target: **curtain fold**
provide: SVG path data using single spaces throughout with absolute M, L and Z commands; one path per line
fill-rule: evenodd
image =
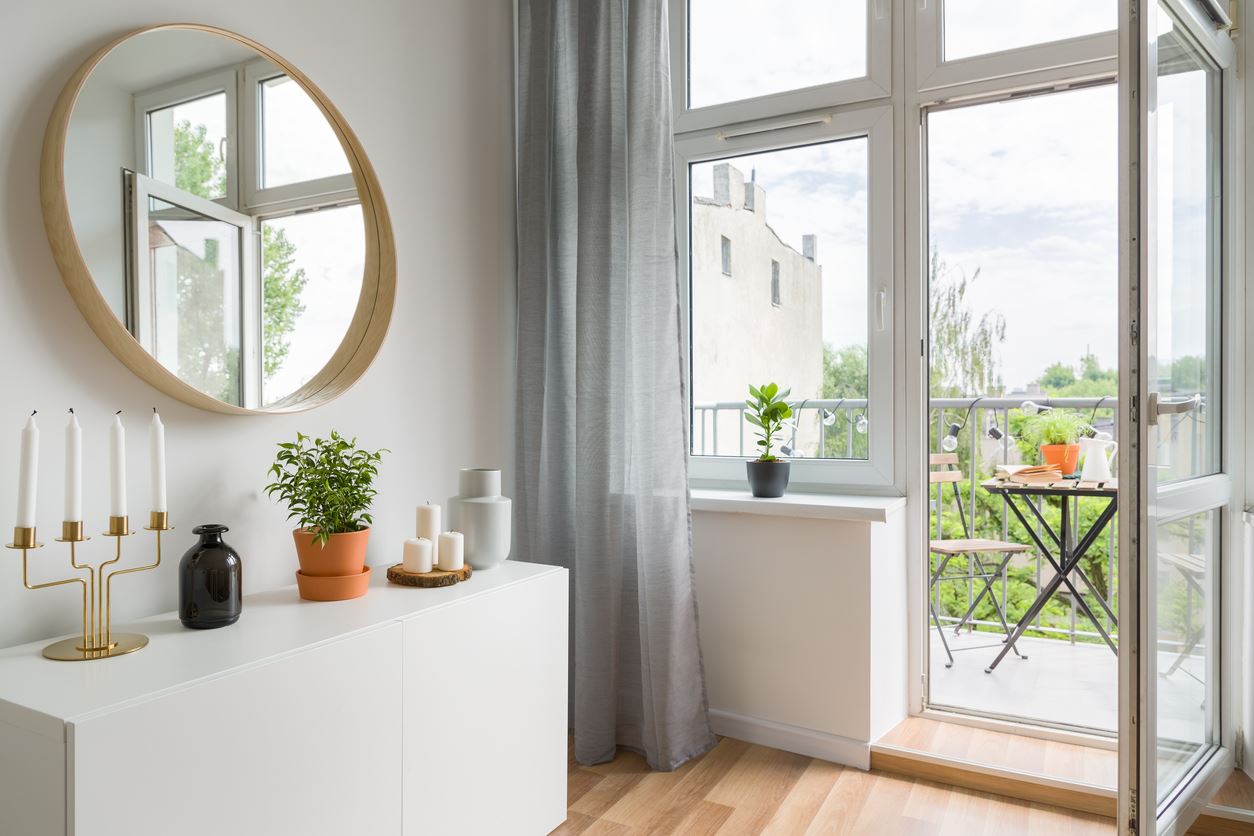
M 687 421 L 683 374 L 675 223 L 667 8 L 665 0 L 520 0 L 518 75 L 518 275 L 516 559 L 567 566 L 572 572 L 572 721 L 576 758 L 586 765 L 610 760 L 618 745 L 642 752 L 654 769 L 670 770 L 712 746 L 697 629 L 687 477 Z

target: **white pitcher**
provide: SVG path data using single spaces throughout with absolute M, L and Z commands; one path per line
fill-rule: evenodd
M 1079 440 L 1081 454 L 1085 459 L 1080 477 L 1080 481 L 1104 482 L 1112 479 L 1111 464 L 1117 451 L 1117 443 L 1109 438 L 1096 437 L 1092 438 L 1083 438 Z M 1108 450 L 1111 455 L 1107 456 Z

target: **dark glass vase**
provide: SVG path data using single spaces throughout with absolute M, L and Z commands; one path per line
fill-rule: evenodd
M 242 563 L 239 554 L 222 540 L 222 534 L 229 530 L 225 525 L 208 524 L 195 527 L 192 532 L 200 536 L 200 541 L 183 555 L 180 564 L 180 584 L 179 607 L 180 620 L 187 628 L 210 629 L 231 625 L 238 620 L 242 609 Z

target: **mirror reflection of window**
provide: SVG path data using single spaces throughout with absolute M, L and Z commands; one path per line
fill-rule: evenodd
M 224 198 L 227 194 L 227 95 L 220 92 L 148 112 L 149 175 L 155 179 L 202 198 L 213 200 Z
M 262 291 L 263 404 L 271 404 L 296 391 L 320 371 L 335 352 L 352 319 L 359 295 L 365 255 L 361 206 L 354 204 L 262 220 L 261 226 L 263 246 Z
M 261 188 L 269 188 L 351 173 L 351 168 L 338 138 L 322 113 L 306 92 L 288 76 L 284 75 L 262 81 L 259 85 L 261 108 L 261 157 L 259 169 Z
M 177 373 L 188 384 L 227 403 L 239 405 L 241 399 L 240 326 L 240 263 L 238 246 L 239 228 L 154 198 L 148 198 L 148 258 L 152 327 L 151 350 L 160 362 Z

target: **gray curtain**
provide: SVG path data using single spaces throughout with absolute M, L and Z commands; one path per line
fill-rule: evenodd
M 712 746 L 697 629 L 687 479 L 687 417 L 683 382 L 675 222 L 667 13 L 666 0 L 519 0 L 518 274 L 516 559 L 567 566 L 572 577 L 572 721 L 576 758 L 585 765 L 610 760 L 618 745 L 642 752 L 653 769 L 670 770 Z

